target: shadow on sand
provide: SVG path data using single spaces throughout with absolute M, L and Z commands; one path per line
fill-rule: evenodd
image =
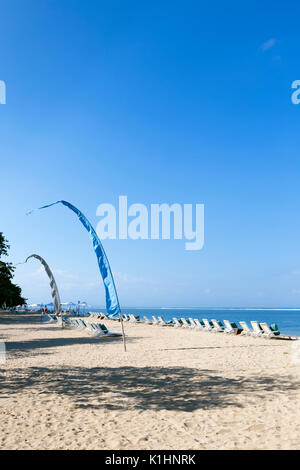
M 158 410 L 173 410 L 189 412 L 199 409 L 223 408 L 229 405 L 238 407 L 242 407 L 242 402 L 239 398 L 240 394 L 249 396 L 252 401 L 256 399 L 267 392 L 285 393 L 298 390 L 300 383 L 296 384 L 287 377 L 275 376 L 260 376 L 228 378 L 217 375 L 216 371 L 211 371 L 193 368 L 169 367 L 128 367 L 106 368 L 96 367 L 92 368 L 74 367 L 33 367 L 25 369 L 12 369 L 2 378 L 0 387 L 2 395 L 7 395 L 33 391 L 37 393 L 62 395 L 71 399 L 76 407 L 85 408 L 123 410 L 130 408 L 138 408 Z

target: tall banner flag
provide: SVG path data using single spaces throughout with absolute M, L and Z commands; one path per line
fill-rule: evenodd
M 69 202 L 61 200 L 38 208 L 38 210 L 44 209 L 60 203 L 66 206 L 76 214 L 82 224 L 89 233 L 93 243 L 94 251 L 96 255 L 99 268 L 103 281 L 105 289 L 106 303 L 106 309 L 109 316 L 114 317 L 119 314 L 122 327 L 124 344 L 124 348 L 126 351 L 125 341 L 125 337 L 123 325 L 123 320 L 120 307 L 117 293 L 109 262 L 101 242 L 96 232 L 91 224 L 82 212 Z M 29 211 L 27 215 L 31 214 L 34 211 Z
M 49 266 L 44 259 L 40 256 L 36 254 L 31 254 L 33 255 L 28 256 L 25 262 L 26 263 L 31 258 L 35 258 L 39 260 L 44 267 L 45 270 L 50 280 L 50 284 L 52 293 L 52 297 L 54 306 L 54 311 L 57 316 L 60 312 L 61 307 L 61 303 L 59 294 L 56 282 L 53 275 L 52 271 L 51 271 Z

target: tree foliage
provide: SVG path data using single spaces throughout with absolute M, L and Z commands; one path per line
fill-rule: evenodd
M 8 256 L 8 252 L 10 247 L 2 232 L 0 232 L 0 306 L 13 307 L 24 304 L 27 300 L 22 297 L 20 287 L 12 283 L 13 275 L 15 268 L 11 263 L 5 262 L 1 260 L 1 257 Z

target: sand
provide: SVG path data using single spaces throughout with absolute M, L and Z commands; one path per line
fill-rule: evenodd
M 154 326 L 125 324 L 128 352 L 124 355 L 122 338 L 91 338 L 85 332 L 62 329 L 54 325 L 39 324 L 40 317 L 36 315 L 9 315 L 1 313 L 0 318 L 0 337 L 7 345 L 6 363 L 0 366 L 0 449 L 244 449 L 300 449 L 300 342 L 280 341 Z M 120 330 L 120 323 L 105 322 L 111 329 Z

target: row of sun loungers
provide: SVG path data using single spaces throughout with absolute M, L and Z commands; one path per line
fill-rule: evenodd
M 77 329 L 86 331 L 87 333 L 94 337 L 113 336 L 122 336 L 121 332 L 110 330 L 103 324 L 96 322 L 87 321 L 80 318 L 69 318 L 67 319 L 63 319 L 64 324 L 65 327 L 73 329 Z
M 209 320 L 205 318 L 201 320 L 194 318 L 181 318 L 179 319 L 175 317 L 170 321 L 166 321 L 160 316 L 152 316 L 151 319 L 146 316 L 145 315 L 141 321 L 140 317 L 132 314 L 127 315 L 123 315 L 123 321 L 127 321 L 131 323 L 141 323 L 158 326 L 166 327 L 183 328 L 206 331 L 217 333 L 233 334 L 240 330 L 239 333 L 245 336 L 260 337 L 269 339 L 273 338 L 284 339 L 296 339 L 298 338 L 279 334 L 278 326 L 274 324 L 270 326 L 265 322 L 259 323 L 256 321 L 251 321 L 251 327 L 244 321 L 239 322 L 241 328 L 238 327 L 236 323 L 225 320 L 221 322 L 215 319 Z
M 274 324 L 270 326 L 265 322 L 259 323 L 256 321 L 251 321 L 251 327 L 244 321 L 239 322 L 241 328 L 238 327 L 236 323 L 224 319 L 223 323 L 215 319 L 209 320 L 205 318 L 201 320 L 194 318 L 179 318 L 174 317 L 169 321 L 164 320 L 162 316 L 152 316 L 151 319 L 145 315 L 141 321 L 140 316 L 136 316 L 132 314 L 123 314 L 123 321 L 135 324 L 141 323 L 158 326 L 167 327 L 191 329 L 217 333 L 233 334 L 238 332 L 245 336 L 260 337 L 269 339 L 273 338 L 280 339 L 298 339 L 297 337 L 293 337 L 280 334 L 278 327 Z M 76 317 L 58 317 L 54 315 L 43 315 L 43 323 L 52 323 L 57 322 L 62 326 L 68 328 L 83 330 L 94 337 L 107 336 L 122 336 L 122 332 L 108 330 L 107 327 L 99 322 L 100 319 L 109 319 L 105 313 L 91 312 L 88 320 Z M 119 320 L 117 317 L 115 320 Z
M 57 323 L 58 325 L 68 329 L 73 329 L 82 330 L 86 332 L 90 335 L 94 337 L 122 336 L 121 332 L 109 330 L 105 325 L 94 320 L 102 319 L 103 317 L 108 318 L 103 314 L 96 313 L 90 316 L 88 320 L 77 317 L 65 316 L 58 317 L 55 315 L 44 315 L 43 323 Z

